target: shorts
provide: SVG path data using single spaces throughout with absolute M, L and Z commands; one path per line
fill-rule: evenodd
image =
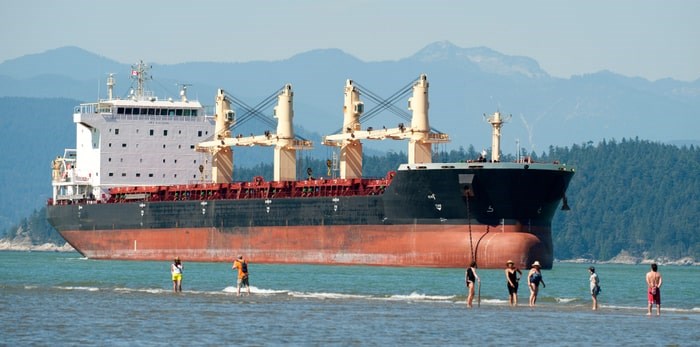
M 247 286 L 249 286 L 249 279 L 247 275 L 242 278 L 238 278 L 237 281 L 237 286 L 241 287 L 240 286 L 242 285 Z
M 518 288 L 518 281 L 517 283 L 516 281 L 515 286 L 511 286 L 508 282 L 507 285 L 507 286 L 509 294 L 517 294 Z
M 598 296 L 598 295 L 600 292 L 600 287 L 598 285 L 594 285 L 592 286 L 591 287 L 590 292 L 592 296 Z
M 660 288 L 655 288 L 655 292 L 653 289 L 649 289 L 648 292 L 648 300 L 649 304 L 655 304 L 659 305 L 661 304 L 660 297 Z
M 176 273 L 172 274 L 172 280 L 175 281 L 181 281 L 182 279 L 182 274 L 180 273 Z

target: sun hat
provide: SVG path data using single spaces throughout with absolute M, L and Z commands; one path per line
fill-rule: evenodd
M 532 267 L 541 267 L 540 263 L 538 262 L 540 261 L 535 261 L 532 265 Z
M 505 263 L 508 264 L 513 264 L 515 263 L 511 260 L 509 260 Z

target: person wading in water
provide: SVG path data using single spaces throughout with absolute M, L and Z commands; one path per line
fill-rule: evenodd
M 476 282 L 481 282 L 476 272 L 476 268 L 477 266 L 476 262 L 472 262 L 469 268 L 467 268 L 465 275 L 465 281 L 468 291 L 467 306 L 471 309 L 474 296 Z
M 507 260 L 507 267 L 505 270 L 505 275 L 507 282 L 507 286 L 509 294 L 509 302 L 511 306 L 517 306 L 517 294 L 519 282 L 520 278 L 522 274 L 521 270 L 515 267 L 513 260 Z

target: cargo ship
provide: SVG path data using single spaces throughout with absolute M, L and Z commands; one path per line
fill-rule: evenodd
M 83 256 L 93 259 L 160 260 L 176 257 L 189 261 L 231 261 L 241 253 L 254 263 L 350 264 L 363 265 L 463 268 L 475 260 L 480 268 L 502 268 L 509 259 L 525 269 L 538 260 L 544 269 L 553 267 L 551 221 L 557 209 L 568 210 L 565 193 L 575 170 L 559 162 L 539 163 L 524 157 L 511 162 L 500 162 L 500 130 L 507 119 L 498 112 L 484 118 L 492 127 L 491 155 L 453 163 L 432 163 L 432 144 L 450 141 L 448 135 L 431 129 L 428 118 L 428 78 L 423 74 L 410 86 L 413 95 L 408 99 L 411 121 L 393 128 L 372 129 L 361 125 L 364 106 L 358 86 L 351 80 L 345 81 L 342 131 L 323 137 L 323 145 L 331 146 L 339 153 L 335 161 L 328 160 L 329 176 L 297 178 L 297 151 L 308 149 L 314 144 L 293 134 L 293 90 L 289 83 L 279 90 L 273 117 L 277 119 L 277 131 L 248 136 L 235 135 L 236 113 L 231 103 L 233 97 L 219 88 L 211 115 L 200 102 L 188 99 L 186 85 L 181 88 L 179 99 L 160 99 L 145 88 L 150 72 L 145 63 L 132 65 L 132 90 L 125 99 L 112 97 L 116 82 L 111 74 L 107 81 L 107 98 L 76 106 L 72 117 L 76 127 L 76 146 L 52 161 L 52 194 L 47 207 L 47 221 Z M 408 143 L 407 162 L 384 176 L 371 178 L 362 176 L 363 140 L 402 140 Z M 274 178 L 268 182 L 259 175 L 250 181 L 234 181 L 233 148 L 256 145 L 274 147 Z M 331 165 L 339 174 L 331 174 Z

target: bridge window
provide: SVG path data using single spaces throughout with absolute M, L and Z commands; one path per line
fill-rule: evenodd
M 149 108 L 148 111 L 148 115 L 155 115 L 155 109 L 151 108 Z

